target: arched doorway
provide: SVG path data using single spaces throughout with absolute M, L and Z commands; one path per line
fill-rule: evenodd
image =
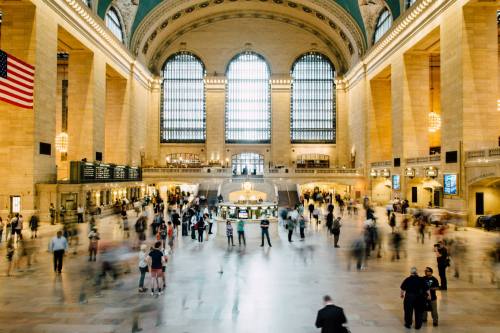
M 264 156 L 260 154 L 256 153 L 248 152 L 232 155 L 232 171 L 233 175 L 262 175 L 264 171 Z

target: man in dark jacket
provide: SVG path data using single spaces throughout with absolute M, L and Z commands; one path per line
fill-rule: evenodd
M 342 333 L 347 332 L 346 328 L 342 325 L 347 322 L 343 309 L 333 304 L 330 296 L 326 295 L 323 299 L 325 307 L 318 311 L 316 322 L 315 324 L 317 328 L 321 328 L 321 333 Z
M 428 294 L 428 287 L 424 280 L 418 276 L 416 267 L 412 267 L 410 271 L 410 276 L 405 279 L 401 285 L 401 298 L 404 298 L 404 319 L 406 328 L 411 328 L 413 313 L 415 314 L 415 329 L 421 329 L 423 318 L 423 312 L 425 308 L 425 304 Z

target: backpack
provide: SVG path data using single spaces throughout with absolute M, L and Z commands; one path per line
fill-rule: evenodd
M 335 219 L 333 222 L 333 224 L 332 229 L 337 230 L 339 230 L 341 226 L 340 221 L 339 219 Z

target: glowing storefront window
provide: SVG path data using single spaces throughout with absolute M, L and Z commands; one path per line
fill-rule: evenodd
M 300 57 L 294 64 L 292 68 L 292 89 L 291 112 L 291 141 L 298 143 L 335 143 L 336 133 L 336 106 L 334 76 L 334 68 L 328 59 L 323 55 L 316 53 L 309 53 Z
M 226 102 L 226 108 L 225 131 L 226 143 L 269 143 L 271 134 L 270 93 L 270 70 L 266 62 L 262 56 L 252 52 L 245 52 L 236 56 L 229 64 L 227 71 Z
M 163 73 L 161 123 L 161 142 L 166 143 L 179 142 L 177 143 L 205 142 L 205 104 L 204 81 L 205 70 L 203 64 L 197 57 L 190 53 L 186 52 L 182 52 L 173 55 L 166 62 L 164 66 Z

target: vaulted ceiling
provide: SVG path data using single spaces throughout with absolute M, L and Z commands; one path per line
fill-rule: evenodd
M 103 18 L 111 4 L 121 10 L 126 29 L 127 43 L 133 53 L 151 68 L 155 67 L 165 49 L 184 34 L 201 26 L 224 20 L 253 17 L 259 19 L 273 20 L 298 27 L 321 39 L 331 49 L 331 53 L 338 57 L 340 65 L 337 69 L 342 72 L 346 71 L 371 45 L 374 23 L 382 8 L 389 8 L 394 19 L 400 15 L 400 0 L 208 0 L 98 0 L 97 14 Z

